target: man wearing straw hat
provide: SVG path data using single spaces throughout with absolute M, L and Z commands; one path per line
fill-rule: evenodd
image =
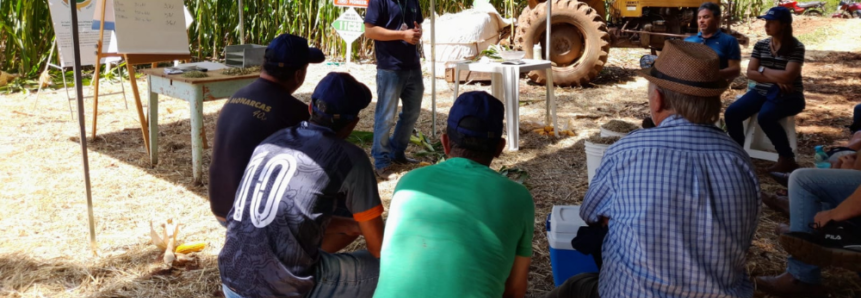
M 729 85 L 719 72 L 720 61 L 716 53 L 704 45 L 675 40 L 666 42 L 663 52 L 652 68 L 641 70 L 641 75 L 649 81 L 648 94 L 650 113 L 657 127 L 633 132 L 608 148 L 581 206 L 581 218 L 593 225 L 606 225 L 609 231 L 603 240 L 601 273 L 587 273 L 574 276 L 547 297 L 632 297 L 752 297 L 754 289 L 745 271 L 745 256 L 755 232 L 760 203 L 758 196 L 758 182 L 749 157 L 741 147 L 713 124 L 718 119 L 721 107 L 720 96 Z

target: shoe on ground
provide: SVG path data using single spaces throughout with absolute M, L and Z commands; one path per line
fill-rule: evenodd
M 778 236 L 783 234 L 790 233 L 790 226 L 786 224 L 779 224 L 775 227 L 774 232 L 777 236 L 778 234 Z
M 775 182 L 776 182 L 784 187 L 788 187 L 788 180 L 791 173 L 773 172 L 769 172 L 769 174 Z
M 854 271 L 861 271 L 861 228 L 847 221 L 839 222 L 832 221 L 822 227 L 816 227 L 813 233 L 793 232 L 782 234 L 778 240 L 787 252 L 795 258 L 806 263 L 822 267 L 838 267 Z
M 760 195 L 763 203 L 764 204 L 771 209 L 788 217 L 789 217 L 790 213 L 789 202 L 788 197 L 765 193 L 762 191 Z
M 824 286 L 820 285 L 808 284 L 796 279 L 790 273 L 784 273 L 777 276 L 772 276 L 756 277 L 755 282 L 757 291 L 771 295 L 781 297 L 812 297 L 816 298 L 821 297 L 828 297 L 828 291 Z
M 404 165 L 414 164 L 418 164 L 419 162 L 418 160 L 414 159 L 405 156 L 401 158 L 396 158 L 391 161 L 395 164 Z
M 800 167 L 797 163 L 794 158 L 780 156 L 775 164 L 767 169 L 767 172 L 771 172 L 790 173 L 796 169 Z
M 375 169 L 374 171 L 377 177 L 378 177 L 382 180 L 386 181 L 393 180 L 397 177 L 397 173 L 394 171 L 392 166 L 390 166 L 383 168 L 379 169 Z

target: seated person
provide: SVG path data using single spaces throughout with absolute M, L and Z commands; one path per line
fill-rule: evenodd
M 383 236 L 382 207 L 370 159 L 362 149 L 344 140 L 348 137 L 358 122 L 358 113 L 371 102 L 370 90 L 346 73 L 329 73 L 319 84 L 312 95 L 310 121 L 277 132 L 262 142 L 255 150 L 243 177 L 233 207 L 228 214 L 226 241 L 217 261 L 226 298 L 249 297 L 372 297 L 379 273 L 379 254 Z M 364 235 L 368 251 L 336 254 L 359 236 Z
M 725 120 L 728 133 L 738 144 L 744 146 L 745 136 L 743 125 L 745 120 L 758 113 L 757 123 L 774 146 L 779 156 L 777 163 L 767 169 L 768 172 L 790 172 L 799 167 L 795 160 L 795 155 L 789 143 L 785 129 L 778 123 L 781 119 L 799 114 L 805 107 L 805 101 L 801 74 L 805 51 L 804 45 L 792 35 L 792 16 L 790 11 L 784 7 L 772 7 L 765 16 L 757 17 L 766 20 L 765 31 L 770 37 L 756 43 L 752 52 L 746 76 L 757 83 L 755 88 L 744 95 L 728 107 L 725 113 Z
M 821 285 L 821 266 L 836 266 L 854 270 L 861 270 L 861 266 L 858 262 L 861 257 L 861 193 L 861 158 L 853 156 L 851 161 L 853 165 L 852 169 L 800 169 L 793 172 L 790 177 L 789 187 L 790 209 L 790 233 L 781 235 L 780 242 L 791 255 L 788 259 L 786 272 L 777 276 L 758 277 L 756 281 L 758 289 L 767 294 L 782 297 L 814 297 L 825 296 L 828 289 Z M 829 233 L 831 237 L 826 238 Z
M 526 188 L 489 168 L 492 160 L 499 156 L 505 146 L 505 141 L 502 137 L 504 108 L 500 101 L 485 92 L 476 91 L 461 94 L 452 107 L 448 120 L 447 133 L 441 137 L 445 152 L 449 158 L 445 162 L 411 171 L 400 180 L 395 190 L 388 218 L 381 259 L 379 283 L 374 297 L 524 297 L 527 286 L 527 279 L 531 257 L 534 223 L 534 205 L 532 197 Z
M 705 45 L 673 40 L 665 43 L 664 49 L 652 68 L 640 72 L 650 82 L 648 92 L 650 113 L 658 127 L 633 132 L 609 147 L 583 201 L 580 215 L 589 224 L 605 224 L 609 228 L 601 250 L 603 264 L 599 272 L 576 275 L 550 293 L 549 297 L 665 297 L 752 297 L 754 288 L 746 273 L 745 258 L 756 230 L 759 207 L 757 176 L 746 152 L 714 124 L 719 117 L 721 106 L 720 96 L 729 84 L 719 75 L 719 57 Z
M 698 9 L 697 23 L 700 31 L 698 35 L 687 37 L 684 41 L 705 44 L 717 53 L 720 59 L 720 71 L 721 77 L 729 81 L 733 80 L 740 75 L 740 64 L 741 56 L 740 47 L 737 39 L 729 34 L 724 33 L 720 30 L 721 14 L 721 10 L 718 4 L 711 2 L 704 2 Z
M 282 34 L 273 40 L 267 48 L 264 57 L 264 63 L 261 68 L 260 78 L 238 91 L 225 102 L 217 121 L 211 164 L 209 170 L 209 198 L 212 212 L 222 225 L 226 225 L 226 215 L 233 205 L 236 192 L 255 147 L 272 134 L 282 129 L 294 126 L 309 118 L 308 106 L 291 95 L 303 84 L 309 63 L 319 63 L 324 61 L 324 55 L 320 50 L 308 47 L 308 42 L 304 38 L 288 34 Z

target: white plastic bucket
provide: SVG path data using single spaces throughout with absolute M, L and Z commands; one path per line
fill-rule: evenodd
M 627 133 L 623 133 L 609 130 L 602 127 L 600 129 L 600 136 L 603 137 L 613 137 L 617 136 L 621 138 L 627 135 Z
M 607 149 L 610 145 L 601 144 L 597 144 L 586 141 L 585 144 L 585 150 L 587 162 L 588 178 L 588 182 L 590 183 L 596 171 L 600 165 L 604 154 Z

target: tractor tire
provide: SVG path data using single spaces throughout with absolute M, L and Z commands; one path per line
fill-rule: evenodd
M 610 37 L 607 31 L 604 17 L 586 3 L 575 0 L 553 0 L 552 15 L 553 24 L 551 35 L 552 44 L 550 60 L 556 64 L 553 68 L 553 84 L 560 86 L 583 86 L 596 77 L 605 65 L 610 46 Z M 547 20 L 545 3 L 538 4 L 533 8 L 525 8 L 518 20 L 518 26 L 516 40 L 516 47 L 524 50 L 526 58 L 541 57 L 533 53 L 533 46 L 537 43 L 542 44 L 542 49 L 546 49 L 544 34 Z M 531 80 L 539 84 L 546 84 L 546 76 L 544 71 L 532 71 L 527 75 Z

